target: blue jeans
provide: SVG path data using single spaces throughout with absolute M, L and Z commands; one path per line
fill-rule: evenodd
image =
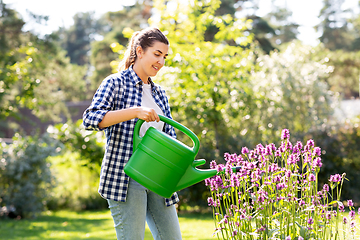
M 145 227 L 145 221 L 146 221 L 155 240 L 178 240 L 182 239 L 177 213 L 174 205 L 166 207 L 164 198 L 147 189 L 135 181 L 130 179 L 127 195 L 127 199 L 126 202 L 107 200 L 115 225 L 116 234 L 118 240 L 140 240 L 144 239 Z

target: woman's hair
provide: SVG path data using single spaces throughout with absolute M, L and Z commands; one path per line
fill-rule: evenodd
M 163 43 L 167 45 L 169 45 L 169 41 L 166 37 L 159 29 L 150 27 L 152 28 L 147 28 L 140 31 L 135 32 L 130 39 L 128 47 L 124 55 L 124 59 L 120 62 L 118 70 L 121 71 L 127 69 L 133 64 L 134 64 L 137 58 L 136 49 L 138 46 L 142 46 L 141 47 L 144 52 L 148 47 L 152 47 L 155 41 L 158 41 Z

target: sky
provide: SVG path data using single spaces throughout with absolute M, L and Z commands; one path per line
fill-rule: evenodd
M 27 14 L 27 10 L 35 14 L 50 16 L 46 26 L 33 25 L 27 24 L 23 30 L 32 30 L 37 33 L 42 34 L 48 34 L 59 29 L 59 27 L 70 27 L 73 23 L 73 17 L 76 13 L 94 11 L 96 17 L 100 17 L 103 14 L 109 11 L 118 11 L 122 9 L 124 4 L 125 5 L 133 4 L 134 0 L 103 0 L 99 1 L 83 0 L 63 0 L 59 1 L 49 0 L 3 0 L 3 2 L 19 12 L 25 21 L 28 19 Z M 279 4 L 283 6 L 286 5 L 293 13 L 292 20 L 300 25 L 298 38 L 306 44 L 312 45 L 314 46 L 318 44 L 318 39 L 320 35 L 312 28 L 321 21 L 317 18 L 322 7 L 323 0 L 274 0 Z M 264 16 L 271 8 L 271 0 L 259 0 L 260 9 L 256 13 L 260 16 Z M 358 0 L 346 0 L 342 8 L 351 8 L 355 9 Z

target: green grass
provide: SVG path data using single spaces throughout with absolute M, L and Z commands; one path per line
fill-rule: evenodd
M 36 219 L 26 220 L 0 220 L 0 239 L 5 240 L 17 240 L 21 239 L 32 240 L 47 239 L 58 240 L 68 239 L 66 240 L 88 239 L 92 240 L 99 239 L 109 239 L 114 240 L 116 235 L 113 225 L 113 221 L 109 211 L 96 211 L 74 212 L 69 211 L 49 212 L 44 213 Z M 213 240 L 217 238 L 212 237 L 214 226 L 211 214 L 179 213 L 180 226 L 184 240 L 190 239 L 199 240 Z M 149 229 L 146 226 L 145 235 L 145 240 L 153 239 Z

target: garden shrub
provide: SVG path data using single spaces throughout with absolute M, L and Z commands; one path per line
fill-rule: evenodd
M 31 137 L 32 136 L 22 137 L 17 134 L 13 139 L 11 144 L 0 143 L 0 151 L 1 155 L 0 164 L 0 207 L 14 208 L 13 213 L 20 218 L 27 217 L 34 217 L 42 211 L 49 196 L 48 194 L 54 185 L 54 178 L 50 170 L 50 164 L 47 160 L 48 156 L 57 155 L 61 150 L 59 142 L 51 138 L 47 135 Z
M 99 182 L 99 173 L 94 171 L 87 166 L 81 158 L 81 155 L 77 152 L 71 152 L 67 151 L 64 154 L 52 157 L 48 160 L 52 163 L 51 170 L 56 180 L 56 186 L 52 189 L 51 196 L 47 204 L 48 209 L 52 210 L 67 209 L 77 211 L 95 209 L 104 209 L 108 206 L 106 201 L 98 194 L 97 190 Z
M 63 209 L 63 208 L 75 210 L 96 209 L 103 209 L 107 207 L 107 203 L 97 192 L 100 171 L 102 159 L 104 155 L 104 137 L 101 131 L 95 134 L 91 131 L 87 131 L 82 124 L 82 120 L 79 120 L 75 123 L 70 121 L 64 124 L 59 124 L 49 127 L 48 130 L 50 136 L 64 144 L 66 150 L 62 156 L 56 156 L 51 158 L 52 168 L 57 181 L 57 186 L 52 190 L 51 200 L 48 204 L 49 209 Z

